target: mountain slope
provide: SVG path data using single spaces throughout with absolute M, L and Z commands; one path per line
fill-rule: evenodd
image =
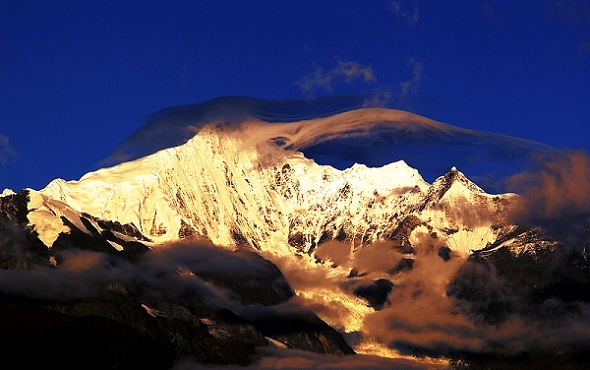
M 321 241 L 333 239 L 346 239 L 358 244 L 387 238 L 404 218 L 415 213 L 424 213 L 435 219 L 434 232 L 455 228 L 454 224 L 462 222 L 449 211 L 460 207 L 460 202 L 478 201 L 477 212 L 483 213 L 482 218 L 501 209 L 501 200 L 508 196 L 489 196 L 467 180 L 455 170 L 429 186 L 416 171 L 400 161 L 378 168 L 369 168 L 359 164 L 343 171 L 328 166 L 318 165 L 296 152 L 277 147 L 271 139 L 281 136 L 292 147 L 295 143 L 319 140 L 313 138 L 333 134 L 315 132 L 319 126 L 317 121 L 300 122 L 278 126 L 258 121 L 249 121 L 236 128 L 206 126 L 184 145 L 160 151 L 150 156 L 87 174 L 78 181 L 55 180 L 39 193 L 48 198 L 30 214 L 33 220 L 47 208 L 58 217 L 51 199 L 100 218 L 134 225 L 145 235 L 157 242 L 178 239 L 188 235 L 205 235 L 218 245 L 234 245 L 247 244 L 257 249 L 289 254 L 289 246 L 308 253 Z M 375 119 L 406 120 L 404 112 L 368 109 L 360 112 L 354 111 L 327 118 L 331 122 L 337 119 L 351 123 L 333 131 L 334 135 L 362 127 L 359 114 Z M 485 247 L 494 235 L 490 235 L 474 246 L 453 242 L 453 247 L 460 253 Z M 38 218 L 37 231 L 50 242 L 52 231 L 44 214 Z
M 565 239 L 551 234 L 547 225 L 514 224 L 509 216 L 520 198 L 514 194 L 490 195 L 451 165 L 429 183 L 402 159 L 375 168 L 358 162 L 342 170 L 306 157 L 310 149 L 348 160 L 390 154 L 401 147 L 436 152 L 439 157 L 456 156 L 439 150 L 471 140 L 494 140 L 495 150 L 510 144 L 531 144 L 444 125 L 407 112 L 373 108 L 331 113 L 315 118 L 299 115 L 260 118 L 239 107 L 224 114 L 223 109 L 206 107 L 208 114 L 195 123 L 183 108 L 171 113 L 184 118 L 167 133 L 184 132 L 179 145 L 87 174 L 77 181 L 54 180 L 40 191 L 29 189 L 16 195 L 5 190 L 0 200 L 4 214 L 0 231 L 0 261 L 8 279 L 20 278 L 24 284 L 5 284 L 3 290 L 13 295 L 47 299 L 43 305 L 60 312 L 107 315 L 142 333 L 142 319 L 152 321 L 151 338 L 167 344 L 167 331 L 173 327 L 184 333 L 180 345 L 166 348 L 181 357 L 192 353 L 192 343 L 211 341 L 219 351 L 198 356 L 217 358 L 234 345 L 245 349 L 244 356 L 231 361 L 244 364 L 252 359 L 252 345 L 275 345 L 342 354 L 356 352 L 394 357 L 403 355 L 454 358 L 480 352 L 513 355 L 532 349 L 530 329 L 511 334 L 510 325 L 526 323 L 540 316 L 539 330 L 554 324 L 554 312 L 566 312 L 566 331 L 579 303 L 583 319 L 586 301 L 575 303 L 576 292 L 590 283 L 585 252 L 589 240 L 583 219 L 568 226 L 579 231 Z M 149 137 L 171 117 L 167 111 L 139 137 Z M 567 348 L 585 335 L 556 341 L 546 348 Z M 49 277 L 40 292 L 28 288 L 38 274 Z M 554 293 L 568 283 L 575 288 L 565 296 Z M 498 318 L 489 315 L 499 303 L 506 314 Z M 131 319 L 110 315 L 122 306 Z M 196 324 L 200 335 L 194 342 L 188 334 Z M 559 274 L 561 261 L 568 262 L 567 272 Z M 81 284 L 69 283 L 72 272 Z M 51 301 L 54 293 L 67 303 Z M 543 314 L 549 306 L 558 308 L 548 315 Z M 103 289 L 96 300 L 96 284 Z M 163 317 L 172 322 L 164 324 L 157 320 Z M 519 271 L 533 272 L 524 277 Z
M 428 241 L 430 248 L 446 249 L 455 256 L 467 256 L 471 250 L 481 249 L 496 241 L 503 212 L 514 195 L 488 195 L 454 168 L 429 185 L 418 172 L 401 160 L 375 169 L 358 164 L 344 170 L 317 164 L 290 148 L 305 142 L 314 142 L 331 135 L 342 135 L 363 129 L 363 123 L 387 120 L 409 126 L 407 113 L 380 109 L 364 109 L 319 119 L 275 125 L 252 119 L 231 127 L 215 123 L 201 128 L 196 135 L 181 146 L 162 150 L 146 157 L 89 173 L 78 181 L 55 180 L 39 192 L 30 190 L 29 217 L 30 225 L 49 249 L 76 229 L 88 234 L 105 229 L 96 220 L 109 220 L 136 228 L 137 235 L 114 233 L 118 238 L 106 242 L 123 254 L 127 248 L 121 240 L 152 246 L 202 235 L 217 245 L 233 249 L 247 248 L 257 251 L 284 269 L 296 261 L 302 266 L 324 272 L 330 284 L 346 284 L 348 288 L 294 286 L 305 305 L 330 300 L 347 312 L 342 319 L 321 316 L 343 333 L 363 333 L 364 320 L 375 311 L 365 304 L 370 297 L 353 294 L 372 280 L 384 279 L 393 281 L 414 268 L 417 255 L 415 249 Z M 391 354 L 391 350 L 362 334 L 354 349 L 366 353 Z M 376 248 L 391 250 L 380 268 L 367 264 L 365 256 Z M 437 125 L 410 114 L 414 121 Z M 381 299 L 374 307 L 382 307 L 385 302 Z M 331 132 L 321 131 L 325 126 L 332 127 Z M 335 251 L 343 258 L 336 263 Z M 328 261 L 332 265 L 316 265 Z
M 132 226 L 98 219 L 87 214 L 75 214 L 73 223 L 61 213 L 63 224 L 69 230 L 60 234 L 48 249 L 28 221 L 30 198 L 27 190 L 0 198 L 0 312 L 5 320 L 0 320 L 3 365 L 10 366 L 20 364 L 27 368 L 41 365 L 64 368 L 128 369 L 150 361 L 150 368 L 165 369 L 172 365 L 173 360 L 193 358 L 202 363 L 237 364 L 248 365 L 257 359 L 256 347 L 281 345 L 320 353 L 349 354 L 354 353 L 341 335 L 310 311 L 296 306 L 282 308 L 293 295 L 293 291 L 277 267 L 257 254 L 243 250 L 231 252 L 214 246 L 204 240 L 192 239 L 151 249 L 142 243 L 152 244 Z M 273 315 L 274 331 L 267 328 L 259 317 Z M 37 346 L 45 340 L 50 341 L 52 345 L 31 352 L 30 346 Z M 39 358 L 48 354 L 52 353 L 51 359 Z

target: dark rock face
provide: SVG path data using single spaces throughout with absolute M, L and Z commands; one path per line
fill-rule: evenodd
M 24 224 L 28 222 L 27 216 L 28 210 L 27 206 L 29 202 L 29 193 L 26 189 L 16 194 L 6 196 L 0 198 L 0 216 L 5 220 L 12 220 L 18 224 Z
M 340 355 L 345 355 L 354 354 L 353 350 L 346 342 L 341 335 L 312 313 L 308 313 L 295 315 L 273 314 L 266 315 L 253 320 L 253 323 L 260 332 L 264 335 L 279 341 L 291 348 L 301 349 L 318 353 L 326 353 Z
M 382 309 L 385 303 L 388 302 L 388 295 L 393 288 L 393 283 L 386 279 L 378 279 L 369 285 L 357 287 L 353 293 L 358 296 L 366 299 L 369 305 L 377 310 Z
M 471 303 L 471 309 L 491 324 L 501 323 L 511 314 L 541 316 L 550 312 L 538 311 L 547 299 L 563 303 L 563 308 L 574 302 L 590 302 L 590 266 L 582 250 L 573 249 L 559 244 L 555 250 L 546 249 L 533 254 L 514 255 L 505 247 L 497 249 L 492 254 L 474 253 L 449 285 L 448 294 Z
M 267 306 L 275 305 L 285 302 L 289 299 L 294 296 L 294 293 L 276 265 L 265 259 L 256 253 L 245 250 L 238 250 L 233 252 L 245 258 L 260 267 L 257 274 L 246 273 L 238 271 L 210 272 L 194 272 L 199 276 L 208 281 L 212 282 L 216 285 L 230 289 L 236 294 L 239 301 L 244 304 L 253 304 L 257 303 Z
M 70 300 L 61 302 L 45 302 L 46 307 L 73 317 L 102 317 L 122 324 L 140 335 L 145 336 L 153 340 L 168 352 L 173 359 L 190 357 L 202 363 L 235 364 L 246 366 L 253 362 L 254 350 L 255 346 L 264 345 L 264 340 L 251 324 L 241 320 L 232 313 L 219 313 L 220 309 L 208 305 L 194 306 L 186 303 L 183 305 L 166 301 L 156 302 L 158 309 L 144 305 L 134 297 L 124 292 L 115 292 L 99 299 Z M 203 324 L 198 318 L 207 313 L 216 325 L 208 326 Z
M 289 300 L 295 294 L 277 266 L 250 250 L 245 249 L 232 252 L 217 247 L 196 245 L 181 251 L 172 247 L 165 251 L 153 252 L 141 241 L 149 241 L 134 226 L 101 220 L 83 213 L 80 218 L 86 230 L 82 230 L 64 216 L 62 220 L 70 229 L 70 233 L 61 233 L 49 249 L 40 241 L 36 232 L 28 227 L 28 193 L 24 191 L 18 194 L 0 198 L 0 278 L 17 279 L 22 275 L 30 279 L 8 287 L 9 294 L 0 290 L 0 360 L 2 368 L 121 369 L 169 369 L 177 359 L 189 357 L 200 363 L 251 365 L 256 359 L 255 347 L 270 345 L 265 336 L 284 343 L 289 347 L 322 353 L 349 354 L 353 352 L 341 335 L 308 310 L 283 311 L 274 307 Z M 269 308 L 270 316 L 242 317 L 238 311 L 249 306 Z M 201 257 L 209 258 L 215 267 L 200 262 Z M 46 292 L 36 287 L 39 280 L 45 282 Z M 122 240 L 121 234 L 133 236 L 137 241 Z M 109 242 L 115 242 L 124 249 L 118 250 Z M 201 251 L 197 257 L 190 255 L 195 251 Z M 193 258 L 190 264 L 185 257 Z
M 78 317 L 62 314 L 38 305 L 8 303 L 4 299 L 0 304 L 0 354 L 3 369 L 81 369 L 135 369 L 139 368 L 166 369 L 172 365 L 173 359 L 172 353 L 160 343 L 146 335 L 141 334 L 124 324 L 101 316 L 89 315 Z
M 400 273 L 407 272 L 412 270 L 414 266 L 414 259 L 404 258 L 400 260 L 400 261 L 395 267 L 388 271 L 390 275 L 395 275 Z
M 443 246 L 439 248 L 437 252 L 438 256 L 446 262 L 450 260 L 451 258 L 451 249 L 445 246 Z
M 544 341 L 534 337 L 521 339 L 527 346 L 517 352 L 500 342 L 494 344 L 494 351 L 487 353 L 457 353 L 453 363 L 458 369 L 501 368 L 511 369 L 532 368 L 548 369 L 559 368 L 568 369 L 589 368 L 587 340 L 569 334 L 587 325 L 588 317 L 587 309 L 590 302 L 590 266 L 586 252 L 590 238 L 583 239 L 577 243 L 569 245 L 552 238 L 539 228 L 522 226 L 515 229 L 488 248 L 473 253 L 448 286 L 447 295 L 456 298 L 462 312 L 480 325 L 499 327 L 515 320 L 558 333 Z M 513 238 L 517 241 L 516 245 L 499 247 L 502 241 Z
M 19 193 L 0 198 L 0 268 L 5 269 L 14 269 L 27 268 L 34 264 L 38 264 L 49 265 L 48 259 L 49 253 L 46 247 L 38 238 L 36 232 L 27 227 L 28 221 L 27 217 L 28 209 L 29 195 L 28 191 L 24 190 Z

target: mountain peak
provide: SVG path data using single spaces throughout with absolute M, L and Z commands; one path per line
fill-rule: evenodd
M 371 243 L 393 234 L 399 223 L 417 210 L 439 203 L 446 194 L 454 194 L 470 199 L 471 193 L 486 194 L 454 167 L 430 186 L 417 171 L 402 160 L 392 162 L 380 167 L 370 167 L 358 163 L 344 170 L 325 165 L 319 165 L 297 152 L 272 145 L 266 138 L 294 135 L 305 135 L 311 141 L 310 133 L 320 129 L 312 122 L 276 125 L 258 122 L 228 130 L 217 129 L 215 125 L 208 125 L 183 145 L 163 150 L 145 157 L 87 174 L 78 181 L 55 180 L 40 192 L 45 196 L 66 204 L 74 210 L 87 213 L 98 218 L 133 225 L 145 236 L 157 243 L 181 239 L 188 235 L 204 235 L 216 244 L 232 247 L 247 245 L 259 250 L 285 255 L 296 253 L 312 253 L 315 247 L 328 240 L 336 239 L 357 245 Z M 37 230 L 49 246 L 56 236 L 44 234 L 67 229 L 55 224 L 49 227 L 38 219 Z M 339 113 L 340 119 L 360 120 L 363 116 L 354 111 L 351 118 Z M 387 112 L 370 110 L 367 114 L 373 119 L 372 113 L 387 117 Z M 459 245 L 457 250 L 462 254 L 467 247 Z M 362 121 L 354 121 L 357 128 L 362 126 Z
M 484 190 L 468 179 L 462 172 L 458 171 L 456 167 L 453 166 L 446 174 L 436 179 L 432 184 L 429 190 L 427 198 L 427 203 L 437 202 L 447 195 L 464 196 L 469 196 L 469 194 L 486 194 Z
M 0 197 L 8 196 L 9 195 L 13 195 L 15 194 L 13 190 L 8 188 L 5 188 L 1 194 L 0 192 Z

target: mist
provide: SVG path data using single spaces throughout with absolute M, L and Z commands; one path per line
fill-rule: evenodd
M 427 370 L 442 369 L 447 366 L 440 364 L 425 364 L 409 359 L 398 358 L 396 359 L 367 355 L 340 356 L 326 355 L 322 355 L 310 352 L 291 349 L 281 349 L 259 348 L 259 354 L 263 357 L 255 364 L 248 367 L 248 369 L 263 369 L 308 370 L 324 369 L 329 370 L 349 369 L 354 370 L 381 370 L 385 369 L 408 370 Z M 185 360 L 176 365 L 172 370 L 204 370 L 208 369 L 229 370 L 243 370 L 245 367 L 235 366 L 225 366 L 221 365 L 213 366 L 198 364 L 190 360 Z
M 590 215 L 590 157 L 585 151 L 566 151 L 546 156 L 536 158 L 542 168 L 537 171 L 526 171 L 515 175 L 508 179 L 509 188 L 523 197 L 516 204 L 512 216 L 513 220 L 522 222 L 540 220 L 572 219 L 582 215 Z
M 294 263 L 286 259 L 273 259 L 297 292 L 336 292 L 355 299 L 354 292 L 357 287 L 366 286 L 380 279 L 387 279 L 394 285 L 382 307 L 368 307 L 356 337 L 356 344 L 362 344 L 362 338 L 373 338 L 397 355 L 417 357 L 426 362 L 444 358 L 451 359 L 474 354 L 496 356 L 518 356 L 523 353 L 535 353 L 550 356 L 558 352 L 571 357 L 585 349 L 590 337 L 590 304 L 581 298 L 556 296 L 551 293 L 551 280 L 563 274 L 564 263 L 561 257 L 548 257 L 537 262 L 533 259 L 517 258 L 513 270 L 521 270 L 520 266 L 531 266 L 525 281 L 516 281 L 514 276 L 496 266 L 499 261 L 485 261 L 473 256 L 462 256 L 447 249 L 444 236 L 434 238 L 425 233 L 416 237 L 413 254 L 405 256 L 390 243 L 383 241 L 353 249 L 349 243 L 332 241 L 317 247 L 315 254 L 321 263 L 313 268 L 303 263 Z M 297 294 L 295 301 L 317 313 L 336 329 L 344 330 L 354 312 L 348 306 L 321 295 Z M 413 259 L 412 268 L 398 272 L 393 268 L 403 259 Z M 538 300 L 529 294 L 536 289 L 544 289 L 549 293 Z M 359 275 L 354 276 L 344 273 L 354 268 Z

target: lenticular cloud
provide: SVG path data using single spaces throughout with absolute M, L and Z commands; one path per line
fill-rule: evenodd
M 531 141 L 478 131 L 464 129 L 436 122 L 408 112 L 399 111 L 399 116 L 395 121 L 375 115 L 373 119 L 367 119 L 368 111 L 366 107 L 367 95 L 355 95 L 317 99 L 288 101 L 269 101 L 238 97 L 225 97 L 197 104 L 167 108 L 146 117 L 144 125 L 133 135 L 124 141 L 109 157 L 102 161 L 99 165 L 111 165 L 142 157 L 166 148 L 182 145 L 207 125 L 213 124 L 229 129 L 253 122 L 258 125 L 257 140 L 265 139 L 288 150 L 296 150 L 320 164 L 326 164 L 341 169 L 350 168 L 355 162 L 370 167 L 378 167 L 400 160 L 419 170 L 425 180 L 431 181 L 454 166 L 490 193 L 499 193 L 507 191 L 505 179 L 523 171 L 539 170 L 541 166 L 535 159 L 557 151 L 551 148 Z M 362 119 L 342 118 L 337 114 L 357 110 Z M 292 125 L 293 129 L 291 137 L 285 137 L 285 127 L 272 127 L 278 125 Z

